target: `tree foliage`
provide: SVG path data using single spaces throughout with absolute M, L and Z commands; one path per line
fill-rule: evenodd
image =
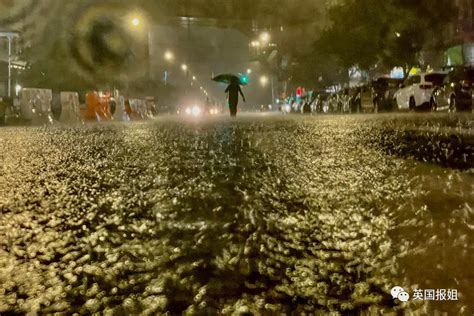
M 356 64 L 365 69 L 369 68 L 377 63 L 390 67 L 398 65 L 417 64 L 417 54 L 424 49 L 440 49 L 447 40 L 443 36 L 456 17 L 457 10 L 452 0 L 440 0 L 436 1 L 424 0 L 413 1 L 409 0 L 345 0 L 330 9 L 329 14 L 332 24 L 321 36 L 316 44 L 316 50 L 327 55 L 335 56 L 342 67 L 348 68 Z

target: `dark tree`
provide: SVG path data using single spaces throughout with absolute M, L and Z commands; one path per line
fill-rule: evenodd
M 329 13 L 332 23 L 330 27 L 324 31 L 316 44 L 316 50 L 325 54 L 335 56 L 342 67 L 347 68 L 357 64 L 364 69 L 368 69 L 377 64 L 382 64 L 388 67 L 399 65 L 413 65 L 417 63 L 417 54 L 424 49 L 441 50 L 447 42 L 448 31 L 455 19 L 457 10 L 452 0 L 440 0 L 435 2 L 427 0 L 412 1 L 408 0 L 346 0 L 330 9 Z

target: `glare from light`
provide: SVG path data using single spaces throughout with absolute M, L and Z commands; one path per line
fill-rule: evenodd
M 201 108 L 198 106 L 193 106 L 192 110 L 191 111 L 193 116 L 196 116 L 194 117 L 201 115 Z
M 185 64 L 184 63 L 181 67 L 183 71 L 187 71 L 188 70 L 188 66 Z
M 170 51 L 169 50 L 165 52 L 164 56 L 165 60 L 170 61 L 172 61 L 174 58 L 174 54 Z
M 401 36 L 402 35 L 398 32 L 395 32 L 396 37 L 400 38 Z
M 141 22 L 139 18 L 138 17 L 134 17 L 136 18 L 133 18 L 131 22 L 134 27 L 138 27 L 139 26 Z
M 192 109 L 188 107 L 187 109 L 186 107 L 185 113 L 188 115 L 192 114 Z
M 263 32 L 260 36 L 260 40 L 264 43 L 268 43 L 270 40 L 270 34 L 267 32 Z
M 258 41 L 252 41 L 251 44 L 252 47 L 259 47 L 260 46 L 260 42 Z
M 201 85 L 200 90 L 203 90 L 203 87 Z
M 196 76 L 194 76 L 192 77 L 193 81 L 196 81 L 197 80 Z
M 261 76 L 260 78 L 260 82 L 262 86 L 266 86 L 268 84 L 269 80 L 267 76 Z
M 18 95 L 22 89 L 22 86 L 17 84 L 15 87 L 16 94 L 18 97 Z
M 252 72 L 253 71 L 249 68 L 248 70 L 247 68 L 247 74 L 251 74 Z

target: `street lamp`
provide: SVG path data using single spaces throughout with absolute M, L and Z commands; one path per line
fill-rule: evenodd
M 153 79 L 152 66 L 152 26 L 148 17 L 144 12 L 135 11 L 130 13 L 124 17 L 124 26 L 126 26 L 128 31 L 139 43 L 146 45 L 147 63 L 147 75 L 151 81 Z
M 194 76 L 192 77 L 193 81 L 196 81 L 197 80 L 196 76 Z
M 139 18 L 137 17 L 133 17 L 135 18 L 132 18 L 131 22 L 134 27 L 138 27 L 139 26 L 141 22 Z
M 184 72 L 186 72 L 188 70 L 188 66 L 185 64 L 184 63 L 181 67 Z
M 249 76 L 252 72 L 253 71 L 249 68 L 248 70 L 247 68 L 247 74 L 249 74 Z
M 267 76 L 261 76 L 260 79 L 260 84 L 264 87 L 268 84 L 269 80 Z
M 167 50 L 164 55 L 165 60 L 170 62 L 174 59 L 174 55 L 171 51 Z
M 148 23 L 148 19 L 146 13 L 142 11 L 134 10 L 135 11 L 131 11 L 126 15 L 124 16 L 125 22 L 129 24 L 131 28 L 137 28 L 143 25 L 145 28 Z
M 260 38 L 261 42 L 265 44 L 269 43 L 270 39 L 270 34 L 267 32 L 263 32 L 260 36 Z

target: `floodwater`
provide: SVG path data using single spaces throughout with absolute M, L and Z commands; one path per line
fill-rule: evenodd
M 408 311 L 423 314 L 439 311 L 457 315 L 472 315 L 474 298 L 473 278 L 474 198 L 472 116 L 422 115 L 336 116 L 316 117 L 251 115 L 232 120 L 226 117 L 203 119 L 161 118 L 151 122 L 63 127 L 0 128 L 0 313 L 104 313 L 108 315 L 133 314 L 246 314 L 338 314 Z M 405 303 L 392 299 L 390 289 L 401 285 L 412 297 L 414 289 L 454 289 L 458 291 L 458 301 L 431 302 L 411 300 Z

